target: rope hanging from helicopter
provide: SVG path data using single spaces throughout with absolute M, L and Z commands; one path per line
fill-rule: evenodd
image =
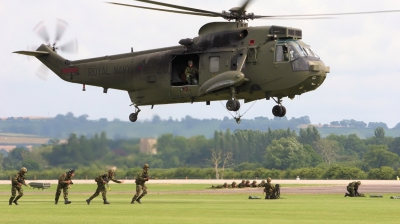
M 223 105 L 222 101 L 220 101 L 221 105 L 225 108 L 232 117 L 233 118 L 235 119 L 237 124 L 240 124 L 241 120 L 241 116 L 242 118 L 254 105 L 258 100 L 255 100 L 251 106 L 241 115 L 240 114 L 240 109 L 237 111 L 235 111 L 235 116 L 231 114 L 229 110 Z

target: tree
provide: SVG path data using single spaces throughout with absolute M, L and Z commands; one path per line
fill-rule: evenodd
M 315 148 L 317 152 L 322 158 L 326 163 L 330 164 L 337 158 L 337 154 L 340 149 L 340 147 L 337 141 L 333 140 L 325 139 L 320 139 L 320 140 L 314 143 Z
M 387 146 L 379 145 L 372 145 L 374 146 L 370 146 L 370 150 L 364 155 L 364 162 L 366 163 L 367 167 L 374 168 L 381 168 L 379 167 L 385 166 L 394 167 L 399 161 L 399 156 L 396 154 L 388 150 Z
M 217 179 L 223 179 L 223 174 L 225 166 L 227 166 L 228 162 L 231 160 L 233 155 L 232 152 L 223 153 L 222 151 L 218 151 L 214 149 L 211 149 L 211 158 L 208 160 L 212 163 L 215 173 L 216 180 Z M 220 176 L 219 165 L 222 161 L 222 169 L 221 174 Z
M 299 139 L 298 137 L 300 143 L 305 144 L 313 145 L 313 143 L 320 140 L 321 138 L 321 137 L 317 129 L 313 126 L 310 126 L 305 129 L 300 129 L 299 135 Z
M 309 166 L 310 162 L 310 158 L 305 151 L 302 144 L 301 144 L 293 137 L 286 138 L 282 138 L 278 140 L 273 140 L 271 145 L 266 148 L 266 153 L 264 157 L 265 164 L 266 168 L 281 169 L 281 170 L 292 169 Z
M 375 142 L 377 145 L 384 144 L 385 142 L 385 132 L 383 128 L 381 127 L 377 127 L 374 131 Z
M 396 137 L 395 139 L 394 137 L 394 140 L 388 144 L 388 149 L 392 152 L 397 153 L 395 154 L 400 155 L 400 137 Z

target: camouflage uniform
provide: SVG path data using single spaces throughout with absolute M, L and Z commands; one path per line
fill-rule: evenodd
M 361 184 L 361 182 L 359 181 L 355 182 L 348 183 L 350 184 L 347 187 L 347 191 L 350 193 L 346 193 L 345 196 L 346 197 L 348 196 L 353 197 L 358 196 L 360 195 L 358 191 L 358 189 Z
M 11 180 L 11 186 L 12 184 L 11 191 L 12 195 L 9 200 L 9 205 L 12 205 L 13 201 L 14 203 L 14 204 L 18 205 L 18 203 L 17 201 L 23 196 L 23 192 L 22 185 L 27 186 L 28 186 L 25 182 L 25 174 L 27 171 L 28 170 L 24 167 L 22 167 L 18 173 L 14 175 L 14 176 Z M 16 194 L 18 191 L 18 196 L 16 196 Z
M 258 181 L 253 181 L 252 184 L 249 185 L 253 188 L 254 188 L 258 187 L 257 182 Z
M 223 185 L 218 185 L 216 186 L 212 185 L 212 188 L 220 188 L 218 189 L 224 188 L 228 188 L 229 185 L 225 182 Z
M 265 185 L 264 191 L 266 195 L 265 199 L 272 199 L 272 198 L 275 188 L 271 183 L 272 179 L 271 181 L 271 178 L 267 178 L 267 183 Z
M 251 187 L 250 182 L 248 179 L 245 183 L 245 187 Z
M 232 182 L 230 186 L 229 184 L 229 188 L 237 188 L 236 182 Z
M 195 75 L 198 73 L 198 69 L 196 67 L 192 66 L 188 66 L 185 70 L 186 79 L 189 85 L 197 85 L 198 83 Z M 192 61 L 189 61 L 189 65 L 191 62 Z
M 132 199 L 131 202 L 132 205 L 136 201 L 141 204 L 141 203 L 140 199 L 146 195 L 147 193 L 147 187 L 145 186 L 145 182 L 149 180 L 148 170 L 150 165 L 146 164 L 143 167 L 143 171 L 137 175 L 135 182 L 136 184 L 136 193 Z
M 240 188 L 244 188 L 246 183 L 245 179 L 244 181 L 243 179 L 242 182 L 236 187 Z
M 96 176 L 95 180 L 97 183 L 97 187 L 96 191 L 90 198 L 86 200 L 87 204 L 89 205 L 91 200 L 96 197 L 101 193 L 104 202 L 102 203 L 107 204 L 111 204 L 107 201 L 106 194 L 107 190 L 105 186 L 106 184 L 108 187 L 108 182 L 111 181 L 118 183 L 122 183 L 122 181 L 116 180 L 114 177 L 115 170 L 109 170 L 108 172 L 101 174 L 97 177 Z
M 263 180 L 259 185 L 258 183 L 258 187 L 265 187 L 265 180 Z
M 59 197 L 61 193 L 61 190 L 63 190 L 63 194 L 65 202 L 65 204 L 70 204 L 71 202 L 72 201 L 68 201 L 68 188 L 69 190 L 71 183 L 72 185 L 72 178 L 75 171 L 74 169 L 70 169 L 69 171 L 61 175 L 58 179 L 58 183 L 56 192 L 55 197 L 55 204 L 58 204 Z

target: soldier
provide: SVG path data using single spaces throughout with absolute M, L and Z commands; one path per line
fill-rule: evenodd
M 120 181 L 115 179 L 114 177 L 115 171 L 114 169 L 110 169 L 108 172 L 101 174 L 97 177 L 96 176 L 95 180 L 97 183 L 97 187 L 96 191 L 90 198 L 86 200 L 87 204 L 89 205 L 91 200 L 99 195 L 100 191 L 102 193 L 103 203 L 104 204 L 111 204 L 107 201 L 106 197 L 106 194 L 107 190 L 105 187 L 106 184 L 108 187 L 108 183 L 110 180 L 117 183 L 124 183 L 124 181 Z
M 250 186 L 253 188 L 254 188 L 258 187 L 257 183 L 258 182 L 254 180 L 251 184 Z
M 143 169 L 143 171 L 137 175 L 135 182 L 136 184 L 136 193 L 132 199 L 131 204 L 135 204 L 134 203 L 136 200 L 140 205 L 141 203 L 140 199 L 143 197 L 147 194 L 147 187 L 145 186 L 145 182 L 149 180 L 149 177 L 148 172 L 149 166 L 148 164 L 144 164 Z
M 230 188 L 237 188 L 236 182 L 234 180 L 229 187 Z
M 268 177 L 267 179 L 267 183 L 265 185 L 264 191 L 266 195 L 265 198 L 266 199 L 272 199 L 273 194 L 275 189 L 273 185 L 271 183 L 272 179 L 271 181 L 271 178 Z
M 348 187 L 347 185 L 347 191 L 350 193 L 345 193 L 345 197 L 349 196 L 351 197 L 360 196 L 360 195 L 358 191 L 359 186 L 361 185 L 361 181 L 356 181 L 358 182 L 353 182 L 349 183 Z
M 193 66 L 193 62 L 192 61 L 188 61 L 188 67 L 185 69 L 186 79 L 188 83 L 188 85 L 197 85 L 198 83 L 196 78 L 196 74 L 198 74 L 198 70 L 197 68 Z
M 259 184 L 258 183 L 258 187 L 264 187 L 265 185 L 265 180 L 261 180 L 263 181 Z
M 228 188 L 229 185 L 228 185 L 226 181 L 223 185 L 219 185 L 215 186 L 213 184 L 211 188 L 218 188 L 219 189 L 224 188 Z
M 250 182 L 250 180 L 247 180 L 245 183 L 245 187 L 251 187 Z
M 238 188 L 244 188 L 246 183 L 245 179 L 244 181 L 243 179 L 242 181 L 238 186 Z
M 59 198 L 59 197 L 61 193 L 61 190 L 63 190 L 63 194 L 65 202 L 63 203 L 68 204 L 72 203 L 70 202 L 72 201 L 68 201 L 68 189 L 69 189 L 71 184 L 73 184 L 72 179 L 74 175 L 75 171 L 74 169 L 70 169 L 70 170 L 60 176 L 58 180 L 58 184 L 55 196 L 55 203 L 57 206 Z
M 29 186 L 25 183 L 25 173 L 27 173 L 27 169 L 28 168 L 22 167 L 18 173 L 12 178 L 11 182 L 12 188 L 11 186 L 11 191 L 12 195 L 9 200 L 9 205 L 12 205 L 13 202 L 15 205 L 19 205 L 17 201 L 23 196 L 23 192 L 22 185 L 23 185 L 27 187 Z M 16 198 L 16 192 L 18 192 L 18 196 Z

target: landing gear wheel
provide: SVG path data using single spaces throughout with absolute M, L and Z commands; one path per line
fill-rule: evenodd
M 137 120 L 138 116 L 138 114 L 136 113 L 132 113 L 129 115 L 129 119 L 131 122 L 135 122 Z
M 282 113 L 278 116 L 280 117 L 284 117 L 286 113 L 286 108 L 284 106 L 280 106 L 282 107 Z
M 240 102 L 238 100 L 234 100 L 236 101 L 236 108 L 232 111 L 238 111 L 240 108 Z
M 227 101 L 226 106 L 227 110 L 232 111 L 237 111 L 236 107 L 237 108 L 239 107 L 240 109 L 240 104 L 239 106 L 237 105 L 239 101 L 238 101 L 231 99 Z
M 275 117 L 276 115 L 276 117 L 281 115 L 283 111 L 283 110 L 282 106 L 278 105 L 277 105 L 273 107 L 272 112 Z

